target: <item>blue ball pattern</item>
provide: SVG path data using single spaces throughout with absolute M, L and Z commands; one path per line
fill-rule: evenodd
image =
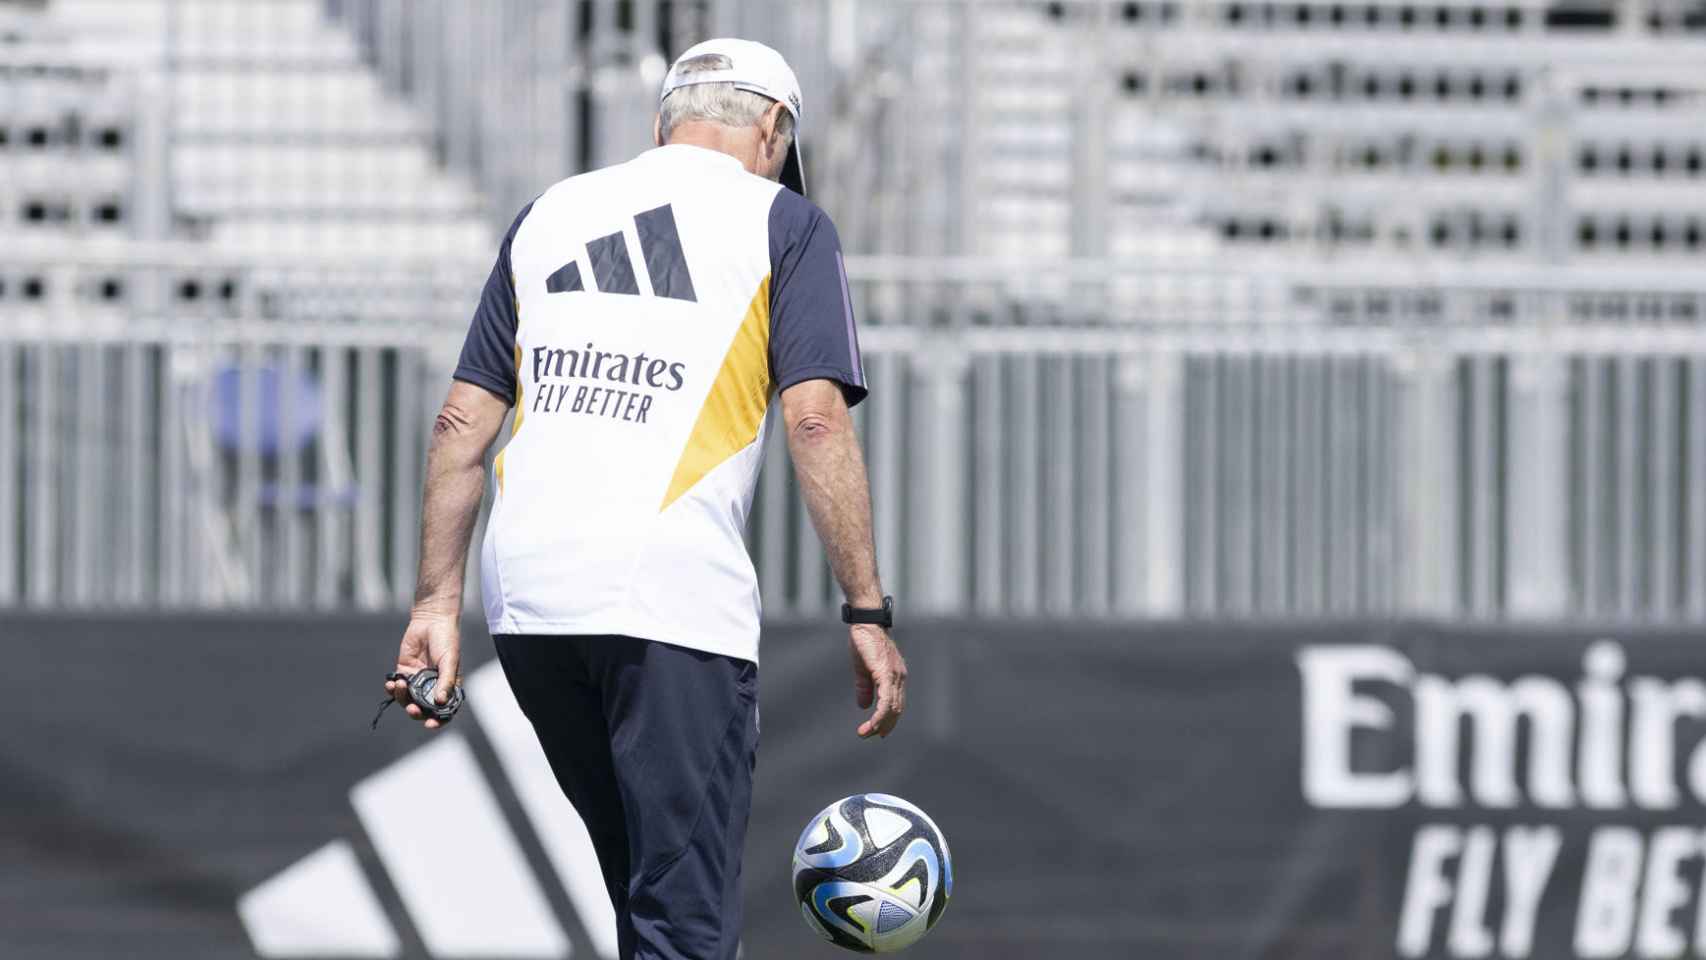
M 945 839 L 927 815 L 913 804 L 889 795 L 874 793 L 845 798 L 828 807 L 808 823 L 795 848 L 793 888 L 809 925 L 830 942 L 862 954 L 895 949 L 896 933 L 922 914 L 923 929 L 898 938 L 908 944 L 937 923 L 953 890 L 951 860 Z M 889 828 L 879 844 L 873 836 L 870 813 L 889 824 L 904 820 L 904 827 L 897 835 Z

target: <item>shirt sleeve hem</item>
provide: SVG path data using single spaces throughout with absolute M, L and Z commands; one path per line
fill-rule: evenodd
M 453 374 L 453 379 L 465 382 L 484 389 L 501 399 L 507 404 L 513 406 L 515 402 L 514 383 L 498 378 L 487 372 L 467 367 L 458 367 Z
M 818 365 L 797 369 L 778 380 L 778 393 L 804 381 L 816 379 L 826 379 L 838 383 L 849 408 L 855 406 L 867 396 L 868 390 L 853 371 L 843 366 L 827 365 Z

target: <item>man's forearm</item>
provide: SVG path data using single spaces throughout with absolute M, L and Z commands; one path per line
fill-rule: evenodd
M 435 420 L 423 494 L 420 560 L 415 601 L 416 609 L 455 617 L 460 615 L 467 552 L 483 495 L 485 472 L 483 457 L 485 446 L 466 422 L 460 422 L 457 412 L 447 408 Z
M 866 608 L 879 605 L 882 595 L 874 548 L 868 479 L 862 453 L 850 420 L 843 413 L 838 422 L 829 418 L 807 418 L 790 431 L 789 446 L 803 497 L 834 574 L 850 603 Z

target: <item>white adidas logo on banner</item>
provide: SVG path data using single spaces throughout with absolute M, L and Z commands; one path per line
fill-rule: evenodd
M 353 787 L 351 801 L 426 950 L 435 957 L 565 958 L 571 955 L 570 941 L 511 829 L 465 738 L 453 728 Z M 397 957 L 402 945 L 347 840 L 335 840 L 239 897 L 237 912 L 258 955 L 270 958 L 345 957 Z M 560 791 L 532 729 L 519 708 L 496 660 L 468 676 L 469 707 L 484 729 L 510 783 L 598 956 L 613 959 L 618 955 L 614 915 L 585 825 Z M 437 859 L 448 846 L 456 858 L 455 870 L 440 870 Z

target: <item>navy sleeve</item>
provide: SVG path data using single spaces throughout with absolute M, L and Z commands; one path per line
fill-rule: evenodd
M 781 189 L 773 202 L 769 220 L 771 274 L 770 297 L 770 360 L 772 379 L 779 391 L 808 379 L 830 379 L 839 383 L 849 406 L 857 404 L 867 393 L 843 257 L 835 226 L 819 208 L 790 189 Z
M 531 202 L 519 214 L 504 238 L 495 264 L 487 280 L 472 320 L 453 378 L 481 387 L 514 405 L 517 387 L 515 340 L 518 321 L 515 290 L 511 264 L 512 245 L 517 229 L 532 207 Z

